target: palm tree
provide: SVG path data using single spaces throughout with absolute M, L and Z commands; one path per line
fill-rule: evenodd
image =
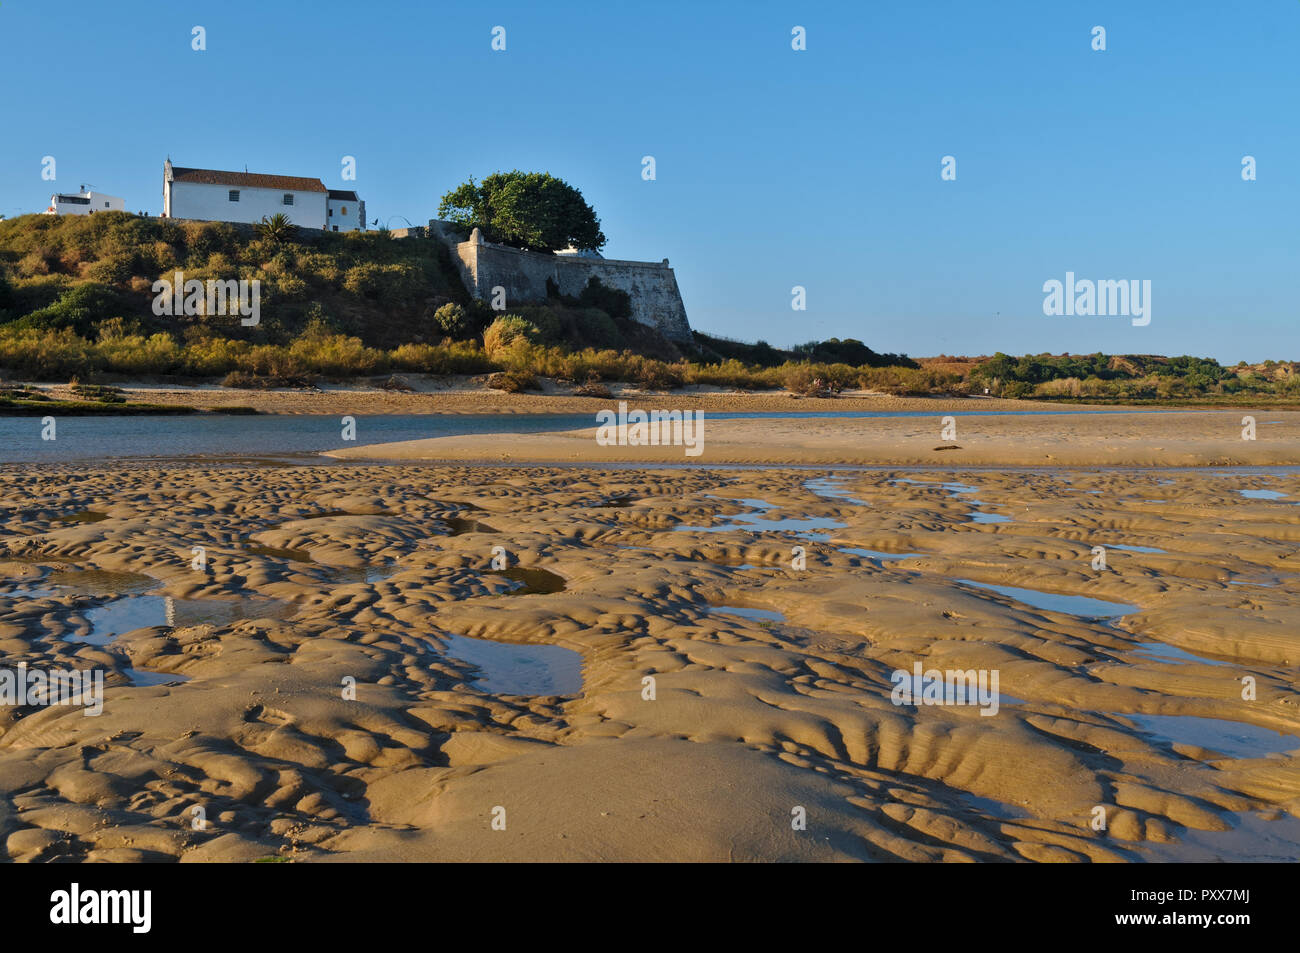
M 287 215 L 283 213 L 276 213 L 268 218 L 264 216 L 255 226 L 258 236 L 279 244 L 293 235 L 295 227 Z

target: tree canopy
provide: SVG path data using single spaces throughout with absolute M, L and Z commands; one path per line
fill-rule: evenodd
M 529 173 L 516 170 L 506 173 L 498 172 L 476 183 L 473 178 L 443 196 L 437 213 L 445 219 L 469 227 L 478 227 L 485 240 L 532 250 L 556 251 L 570 246 L 580 249 L 597 250 L 606 244 L 597 216 L 580 191 L 548 173 Z

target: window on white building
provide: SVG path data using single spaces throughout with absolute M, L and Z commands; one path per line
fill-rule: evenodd
M 229 190 L 229 202 L 240 202 L 240 190 Z
M 284 193 L 282 204 L 286 206 L 292 206 L 294 203 L 294 197 L 292 193 Z
M 348 214 L 348 210 L 346 206 L 341 207 L 341 213 L 344 217 Z

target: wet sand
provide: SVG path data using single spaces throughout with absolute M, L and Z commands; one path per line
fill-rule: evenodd
M 72 707 L 0 709 L 0 842 L 13 860 L 685 860 L 1138 861 L 1204 842 L 1225 859 L 1251 859 L 1262 826 L 1300 816 L 1300 596 L 1300 475 L 1188 471 L 920 470 L 902 466 L 819 481 L 827 472 L 338 465 L 268 468 L 229 466 L 12 468 L 0 471 L 0 649 L 7 665 L 100 667 L 110 672 L 101 716 Z M 995 715 L 964 705 L 894 704 L 890 673 L 923 669 L 996 671 L 1002 695 Z M 513 695 L 464 659 L 468 639 L 506 645 L 503 679 L 522 666 L 539 684 Z M 561 688 L 565 656 L 539 662 L 534 647 L 577 653 L 580 690 Z M 1111 603 L 1080 615 L 1079 603 L 1035 604 L 1043 592 Z M 130 685 L 130 670 L 172 677 L 171 684 Z M 547 571 L 515 579 L 496 570 L 503 554 L 512 566 Z M 204 547 L 206 568 L 192 569 L 193 547 Z

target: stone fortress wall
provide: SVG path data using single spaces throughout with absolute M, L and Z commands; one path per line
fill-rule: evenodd
M 666 259 L 659 263 L 608 259 L 568 254 L 555 254 L 527 251 L 483 241 L 479 229 L 474 229 L 468 240 L 462 240 L 464 232 L 451 223 L 431 219 L 428 234 L 443 240 L 451 250 L 453 259 L 470 294 L 476 299 L 491 301 L 494 287 L 504 288 L 507 308 L 514 303 L 543 303 L 547 296 L 547 279 L 553 280 L 562 294 L 577 296 L 594 275 L 606 286 L 619 289 L 630 295 L 633 320 L 657 329 L 670 340 L 686 343 L 692 342 L 691 330 L 673 270 Z

